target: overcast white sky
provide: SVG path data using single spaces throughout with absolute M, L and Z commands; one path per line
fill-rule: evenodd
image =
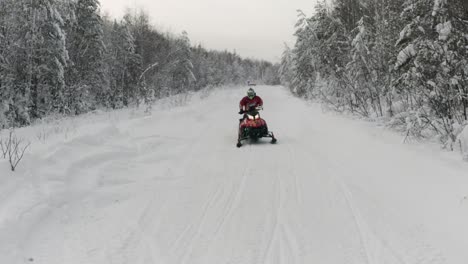
M 293 44 L 293 35 L 297 14 L 296 10 L 300 9 L 310 15 L 313 11 L 316 0 L 100 0 L 102 9 L 114 17 L 121 17 L 127 7 L 134 8 L 143 8 L 150 16 L 154 25 L 161 29 L 179 33 L 186 29 L 193 44 L 200 43 L 207 48 L 211 49 L 235 51 L 242 56 L 264 59 L 274 62 L 278 62 L 285 43 Z

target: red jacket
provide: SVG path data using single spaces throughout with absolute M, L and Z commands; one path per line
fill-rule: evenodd
M 263 106 L 263 100 L 258 96 L 256 96 L 252 99 L 246 96 L 240 102 L 240 110 L 247 111 L 248 111 L 252 108 L 258 107 L 259 106 Z

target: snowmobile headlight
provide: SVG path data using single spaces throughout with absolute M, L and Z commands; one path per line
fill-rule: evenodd
M 255 119 L 260 119 L 260 115 L 258 113 L 255 117 Z
M 254 120 L 255 118 L 255 117 L 251 115 L 247 115 L 249 120 Z

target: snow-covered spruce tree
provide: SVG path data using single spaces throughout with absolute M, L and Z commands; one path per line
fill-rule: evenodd
M 105 105 L 104 88 L 107 84 L 104 77 L 104 58 L 105 48 L 103 40 L 103 24 L 102 19 L 99 13 L 99 2 L 96 0 L 77 0 L 74 4 L 74 21 L 70 22 L 68 30 L 68 48 L 71 62 L 66 72 L 67 86 L 67 103 L 69 111 L 74 114 L 82 113 L 87 111 L 98 105 Z
M 363 15 L 363 8 L 362 4 L 366 1 L 362 0 L 334 0 L 332 1 L 334 9 L 333 11 L 335 16 L 340 19 L 347 32 L 351 32 L 356 26 L 356 25 Z
M 346 110 L 366 116 L 372 115 L 381 116 L 392 111 L 392 88 L 391 78 L 392 74 L 390 65 L 396 51 L 393 45 L 396 41 L 399 30 L 399 17 L 401 0 L 392 1 L 386 0 L 336 0 L 332 6 L 327 5 L 327 2 L 318 2 L 315 13 L 311 18 L 299 17 L 296 45 L 292 52 L 294 60 L 291 66 L 294 76 L 291 87 L 296 90 L 302 85 L 316 86 L 311 95 L 319 97 L 339 110 Z M 386 110 L 383 104 L 387 104 Z
M 280 64 L 276 64 L 266 63 L 264 70 L 263 79 L 262 77 L 262 82 L 268 85 L 277 85 L 281 84 L 281 82 L 278 74 L 280 66 Z
M 399 18 L 404 0 L 367 0 L 365 12 L 366 16 L 371 17 L 373 22 L 374 36 L 374 41 L 372 50 L 370 51 L 370 55 L 373 59 L 374 63 L 373 67 L 375 78 L 373 81 L 375 88 L 379 90 L 380 98 L 385 98 L 381 102 L 385 106 L 384 115 L 391 117 L 395 114 L 393 103 L 395 94 L 392 81 L 394 78 L 393 66 L 396 60 L 396 54 L 398 54 L 398 49 L 395 45 L 404 22 Z
M 314 31 L 310 24 L 310 21 L 302 11 L 299 11 L 295 35 L 297 39 L 293 51 L 293 64 L 292 68 L 293 76 L 291 83 L 291 89 L 295 95 L 303 97 L 308 95 L 313 90 L 316 75 L 313 63 L 313 47 L 312 45 L 314 37 Z
M 358 25 L 356 29 L 356 34 L 352 42 L 351 59 L 346 68 L 350 76 L 350 80 L 354 83 L 350 85 L 353 87 L 353 98 L 358 101 L 358 106 L 362 115 L 368 116 L 370 115 L 370 111 L 369 107 L 372 108 L 374 114 L 381 117 L 383 113 L 381 102 L 379 87 L 376 86 L 377 76 L 375 68 L 377 67 L 377 63 L 371 53 L 375 40 L 374 29 L 369 17 L 365 16 L 358 21 Z
M 28 109 L 29 101 L 28 103 L 29 94 L 25 93 L 26 82 L 22 79 L 17 77 L 18 74 L 23 74 L 23 77 L 26 77 L 26 72 L 24 69 L 26 62 L 24 59 L 25 50 L 20 48 L 20 44 L 25 45 L 20 30 L 24 25 L 21 25 L 18 17 L 22 12 L 23 8 L 21 3 L 13 0 L 4 0 L 0 2 L 1 44 L 0 55 L 2 60 L 0 68 L 1 96 L 2 127 L 18 126 L 28 124 L 30 120 Z
M 242 59 L 237 54 L 224 51 L 208 51 L 199 44 L 197 47 L 192 49 L 191 55 L 193 66 L 193 72 L 196 77 L 195 85 L 198 89 L 209 86 L 217 86 L 225 84 L 244 83 L 247 78 L 247 70 Z
M 293 67 L 293 54 L 291 48 L 289 48 L 289 46 L 285 44 L 285 46 L 284 50 L 282 54 L 280 66 L 278 74 L 279 74 L 280 78 L 281 84 L 287 86 L 287 87 L 291 87 L 291 83 L 293 78 L 292 65 Z
M 241 61 L 240 57 L 236 54 L 234 53 L 230 53 L 226 52 L 226 57 L 227 61 L 225 62 L 226 72 L 227 70 L 224 81 L 227 83 L 233 83 L 231 84 L 245 82 L 244 76 L 246 75 L 246 72 L 244 72 L 241 65 Z
M 105 42 L 107 50 L 106 55 L 106 77 L 109 84 L 109 88 L 105 90 L 105 95 L 107 106 L 114 109 L 123 107 L 123 90 L 121 76 L 122 76 L 123 66 L 120 61 L 121 53 L 120 43 L 121 39 L 121 29 L 119 24 L 116 20 L 110 24 L 112 25 L 106 27 L 105 37 Z
M 256 81 L 261 79 L 260 72 L 259 74 L 258 66 L 257 62 L 251 59 L 246 59 L 242 62 L 242 66 L 244 69 L 243 75 L 244 77 L 244 85 L 246 81 Z M 224 55 L 221 59 L 224 61 L 225 65 L 229 62 L 223 60 L 227 59 L 226 58 L 227 53 L 222 55 Z M 221 73 L 222 75 L 222 70 Z
M 17 98 L 15 104 L 18 108 L 16 112 L 19 123 L 23 125 L 29 123 L 29 117 L 34 118 L 40 118 L 52 113 L 63 113 L 66 109 L 64 94 L 65 81 L 64 76 L 64 71 L 68 60 L 68 56 L 63 28 L 63 21 L 57 9 L 55 0 L 36 0 L 34 1 L 24 0 L 15 1 L 16 11 L 14 18 L 14 22 L 17 26 L 17 37 L 15 41 L 14 59 L 15 63 L 15 94 Z M 24 111 L 29 112 L 29 116 L 25 116 Z
M 193 82 L 197 80 L 193 72 L 193 65 L 191 59 L 191 49 L 190 40 L 188 36 L 187 32 L 184 31 L 180 37 L 176 39 L 174 44 L 173 59 L 169 66 L 171 70 L 170 71 L 172 81 L 171 82 L 171 94 L 177 94 L 182 92 L 191 90 Z
M 331 104 L 335 108 L 339 110 L 349 109 L 354 112 L 356 108 L 356 101 L 353 97 L 354 85 L 350 80 L 345 68 L 350 59 L 349 51 L 351 48 L 351 41 L 346 28 L 342 20 L 338 17 L 336 17 L 335 10 L 330 11 L 325 2 L 316 7 L 316 13 L 312 19 L 313 30 L 315 33 L 313 60 L 315 64 L 315 68 L 319 76 L 318 82 L 326 84 L 321 85 L 317 92 L 321 99 Z
M 161 85 L 166 78 L 161 73 L 161 69 L 167 56 L 170 52 L 171 46 L 172 44 L 168 38 L 153 27 L 150 23 L 149 15 L 142 11 L 131 14 L 127 12 L 126 17 L 131 19 L 131 32 L 135 42 L 135 52 L 141 59 L 141 72 L 138 78 L 138 97 L 143 100 L 148 104 L 160 95 Z
M 128 106 L 128 105 L 137 101 L 140 94 L 138 82 L 139 77 L 142 70 L 142 57 L 136 53 L 136 41 L 132 31 L 133 24 L 132 23 L 131 16 L 125 15 L 123 21 L 123 33 L 123 40 L 122 44 L 123 52 L 122 57 L 125 70 L 123 74 L 123 102 L 124 106 Z
M 467 29 L 466 12 L 462 7 L 462 1 L 425 0 L 415 1 L 406 1 L 406 8 L 402 15 L 410 21 L 404 28 L 397 43 L 402 46 L 395 68 L 403 72 L 400 88 L 409 95 L 411 105 L 422 121 L 441 135 L 443 142 L 455 142 L 454 126 L 466 119 L 466 62 L 468 41 L 466 35 Z
M 11 80 L 11 65 L 8 63 L 9 59 L 9 55 L 11 55 L 11 42 L 9 41 L 11 38 L 11 31 L 13 27 L 10 20 L 10 14 L 12 10 L 11 6 L 12 2 L 4 0 L 0 2 L 0 129 L 7 127 L 15 121 L 9 118 L 10 110 L 10 106 L 12 103 L 12 98 L 14 93 L 14 89 Z
M 112 29 L 110 30 L 107 48 L 107 66 L 108 64 L 107 76 L 110 84 L 110 88 L 107 92 L 106 100 L 112 108 L 120 108 L 128 105 L 136 100 L 139 94 L 139 90 L 138 79 L 141 73 L 141 58 L 135 51 L 135 40 L 131 31 L 131 22 L 129 17 L 125 15 L 124 20 L 120 25 L 116 20 L 112 25 Z
M 205 49 L 200 45 L 198 45 L 192 49 L 192 61 L 194 66 L 193 71 L 194 74 L 197 78 L 196 89 L 204 88 L 210 85 L 214 85 L 218 82 L 215 78 L 215 74 L 216 70 L 213 63 L 212 64 L 212 59 L 213 55 L 211 54 Z M 239 67 L 238 63 L 237 65 L 233 67 Z

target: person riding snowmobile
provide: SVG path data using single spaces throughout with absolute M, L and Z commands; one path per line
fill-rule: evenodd
M 256 92 L 251 87 L 247 92 L 247 96 L 242 99 L 239 104 L 240 110 L 239 114 L 244 114 L 258 107 L 262 107 L 263 105 L 263 101 L 260 97 L 256 95 Z
M 268 127 L 266 121 L 260 117 L 259 111 L 263 109 L 263 101 L 260 97 L 256 95 L 255 91 L 251 88 L 247 91 L 247 96 L 242 99 L 239 104 L 240 108 L 239 114 L 243 114 L 244 115 L 242 119 L 240 119 L 237 146 L 239 149 L 242 145 L 242 141 L 247 140 L 251 140 L 255 142 L 261 138 L 271 138 L 271 143 L 274 144 L 278 141 L 277 140 L 272 132 L 268 130 Z

